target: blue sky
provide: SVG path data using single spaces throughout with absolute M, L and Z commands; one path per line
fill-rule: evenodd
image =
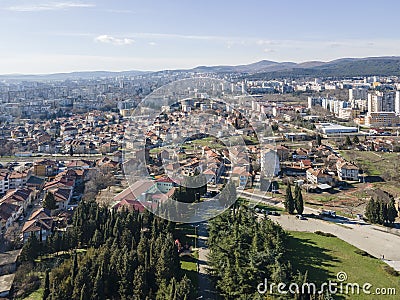
M 91 70 L 150 70 L 190 68 L 200 65 L 231 65 L 251 63 L 262 59 L 300 62 L 312 60 L 326 61 L 343 57 L 354 57 L 400 55 L 399 13 L 400 1 L 393 0 L 373 1 L 316 1 L 312 0 L 288 1 L 249 0 L 245 1 L 199 0 L 138 1 L 134 0 L 58 0 L 0 0 L 0 73 L 43 73 Z

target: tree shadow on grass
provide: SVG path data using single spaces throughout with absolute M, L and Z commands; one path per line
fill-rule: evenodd
M 300 271 L 303 274 L 308 273 L 307 283 L 315 283 L 317 287 L 331 279 L 335 279 L 337 275 L 326 269 L 334 266 L 334 262 L 339 262 L 341 261 L 330 254 L 331 250 L 320 247 L 313 241 L 306 238 L 302 239 L 289 235 L 287 241 L 287 256 L 292 265 L 294 272 Z M 334 295 L 334 299 L 346 299 L 342 296 L 338 295 Z

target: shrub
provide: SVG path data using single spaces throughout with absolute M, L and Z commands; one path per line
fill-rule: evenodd
M 383 268 L 388 274 L 392 276 L 396 276 L 396 277 L 400 275 L 398 271 L 397 271 L 392 267 L 388 265 L 384 265 Z
M 369 257 L 373 258 L 374 257 L 365 251 L 360 249 L 356 249 L 354 252 L 357 254 L 361 255 L 362 256 Z
M 337 236 L 331 233 L 328 233 L 320 231 L 315 231 L 315 235 L 316 234 L 327 237 L 335 237 Z

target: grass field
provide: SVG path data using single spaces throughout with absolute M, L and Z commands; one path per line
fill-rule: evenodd
M 43 294 L 44 290 L 45 289 L 41 288 L 35 291 L 27 297 L 24 298 L 24 300 L 42 300 L 43 298 Z
M 183 271 L 191 281 L 193 285 L 195 290 L 197 290 L 198 282 L 197 262 L 198 258 L 198 251 L 194 251 L 191 256 L 181 256 L 181 267 Z M 184 246 L 186 243 L 190 246 L 195 247 L 197 235 L 196 229 L 188 224 L 180 224 L 176 226 L 175 232 L 176 236 L 181 242 Z
M 269 205 L 261 202 L 254 202 L 250 200 L 243 198 L 239 197 L 237 201 L 239 203 L 243 205 L 252 207 L 260 209 L 265 209 L 265 210 L 282 212 L 284 211 L 283 209 L 278 207 Z
M 398 164 L 393 163 L 399 160 L 399 153 L 379 152 L 363 151 L 347 150 L 343 150 L 339 152 L 345 159 L 349 161 L 353 161 L 360 167 L 367 171 L 367 174 L 371 176 L 380 176 L 386 173 L 390 174 L 397 173 Z
M 181 259 L 181 267 L 183 272 L 191 281 L 195 290 L 197 290 L 198 284 L 197 259 L 198 261 L 198 253 L 197 251 L 192 254 L 192 256 L 182 256 Z
M 372 295 L 367 295 L 361 292 L 360 295 L 335 295 L 332 299 L 399 299 L 400 287 L 400 277 L 394 276 L 387 273 L 383 268 L 387 265 L 378 259 L 366 256 L 356 253 L 357 248 L 335 237 L 325 237 L 314 233 L 296 232 L 290 232 L 289 241 L 289 251 L 288 255 L 294 269 L 298 269 L 303 273 L 308 272 L 308 282 L 317 284 L 317 286 L 329 280 L 337 281 L 336 275 L 340 272 L 345 272 L 348 278 L 344 283 L 358 283 L 362 289 L 363 283 L 370 283 L 372 286 L 370 290 Z M 397 296 L 387 295 L 383 296 L 373 295 L 376 288 L 395 288 Z

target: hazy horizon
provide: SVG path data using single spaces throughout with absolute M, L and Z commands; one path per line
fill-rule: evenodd
M 189 70 L 194 69 L 200 67 L 215 67 L 232 66 L 249 65 L 263 61 L 269 61 L 279 63 L 294 63 L 298 64 L 316 62 L 327 63 L 338 60 L 345 59 L 356 59 L 375 58 L 396 57 L 400 57 L 400 56 L 390 56 L 382 55 L 384 56 L 362 57 L 340 57 L 327 61 L 320 60 L 316 59 L 305 61 L 301 61 L 297 62 L 293 60 L 281 61 L 276 61 L 265 59 L 260 60 L 256 61 L 252 61 L 247 63 L 227 64 L 205 65 L 206 64 L 200 65 L 190 66 L 186 68 L 172 68 L 162 69 L 162 68 L 150 70 L 136 69 L 107 70 L 103 69 L 83 70 L 70 70 L 57 72 L 39 73 L 0 73 L 0 76 L 39 76 L 43 75 L 66 74 L 76 73 L 105 72 L 115 73 L 132 72 L 141 72 L 145 73 L 157 72 L 169 70 Z

